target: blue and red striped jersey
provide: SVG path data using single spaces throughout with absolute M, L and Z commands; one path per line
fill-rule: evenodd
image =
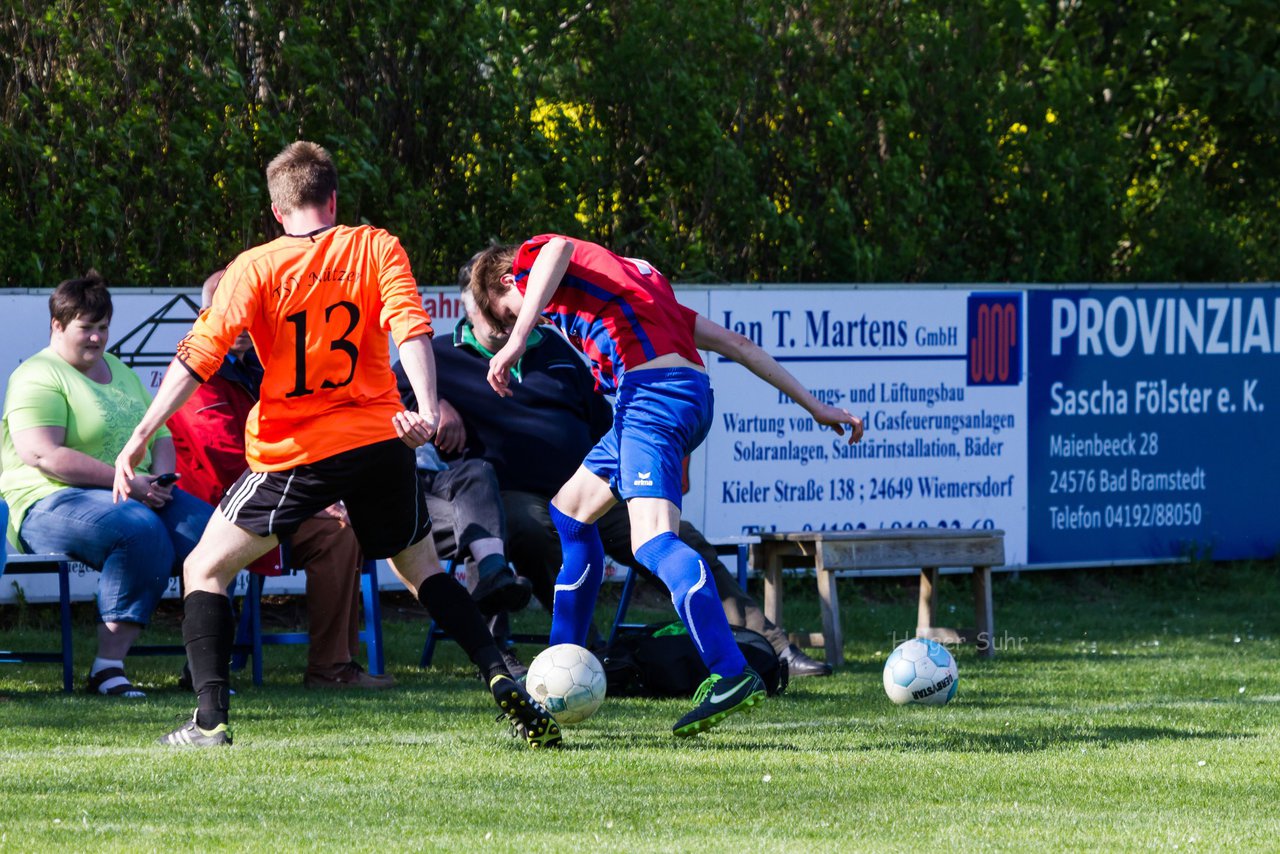
M 668 280 L 647 262 L 618 255 L 597 244 L 569 237 L 574 247 L 568 269 L 544 312 L 590 360 L 600 393 L 615 393 L 625 371 L 663 355 L 675 353 L 696 364 L 703 364 L 693 340 L 696 312 L 679 304 Z M 524 294 L 528 274 L 542 247 L 558 234 L 542 234 L 522 243 L 514 261 L 513 272 L 518 288 Z

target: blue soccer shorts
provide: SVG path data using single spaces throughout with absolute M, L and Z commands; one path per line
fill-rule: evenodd
M 683 458 L 703 442 L 711 426 L 714 408 L 714 398 L 706 372 L 682 367 L 649 369 L 626 373 L 618 392 L 612 431 L 602 437 L 582 463 L 588 470 L 607 481 L 615 495 L 622 500 L 639 497 L 665 498 L 679 508 L 682 502 Z

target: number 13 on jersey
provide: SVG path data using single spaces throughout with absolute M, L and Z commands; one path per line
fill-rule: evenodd
M 314 321 L 305 310 L 286 316 L 285 320 L 295 328 L 295 386 L 285 397 L 293 398 L 313 394 L 315 389 L 307 385 L 308 357 L 317 362 L 327 375 L 320 383 L 321 389 L 336 389 L 350 384 L 355 376 L 359 353 L 358 346 L 347 338 L 356 330 L 360 320 L 359 306 L 343 299 L 324 308 L 320 334 L 322 339 L 313 343 L 308 340 L 308 328 Z M 335 337 L 324 336 L 335 326 L 340 326 L 344 314 L 347 322 L 345 330 Z M 337 379 L 343 368 L 347 370 L 344 378 Z M 341 353 L 342 357 L 330 356 L 329 353 Z M 336 324 L 332 322 L 335 314 L 339 314 Z

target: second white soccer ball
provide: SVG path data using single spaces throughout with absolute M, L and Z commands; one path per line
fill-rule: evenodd
M 559 644 L 548 648 L 536 656 L 529 667 L 524 686 L 534 698 L 543 703 L 559 724 L 570 725 L 586 720 L 596 711 L 605 697 L 606 689 L 606 678 L 604 670 L 597 658 L 585 648 L 572 644 Z
M 941 643 L 921 638 L 913 638 L 899 645 L 886 660 L 883 672 L 883 684 L 886 693 L 895 704 L 908 704 L 943 705 L 954 697 L 958 684 L 958 668 L 952 655 Z

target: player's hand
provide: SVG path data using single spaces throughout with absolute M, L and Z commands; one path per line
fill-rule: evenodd
M 864 427 L 861 419 L 844 409 L 824 404 L 811 414 L 818 423 L 832 428 L 838 435 L 843 436 L 847 424 L 849 432 L 849 444 L 859 442 L 863 435 Z
M 423 413 L 411 410 L 405 410 L 396 414 L 392 419 L 398 436 L 405 444 L 414 449 L 430 442 L 434 436 L 438 417 L 437 413 Z
M 525 342 L 511 338 L 491 360 L 487 378 L 490 385 L 501 397 L 510 397 L 512 393 L 509 388 L 510 371 L 518 363 L 526 348 Z
M 147 440 L 135 434 L 131 436 L 116 458 L 113 482 L 113 501 L 118 503 L 131 497 L 148 493 L 150 489 L 150 479 L 136 477 L 135 469 L 145 457 L 147 450 Z
M 435 436 L 434 443 L 438 450 L 447 454 L 459 453 L 464 449 L 466 442 L 466 429 L 461 417 L 457 410 L 445 400 L 439 400 L 440 417 Z

